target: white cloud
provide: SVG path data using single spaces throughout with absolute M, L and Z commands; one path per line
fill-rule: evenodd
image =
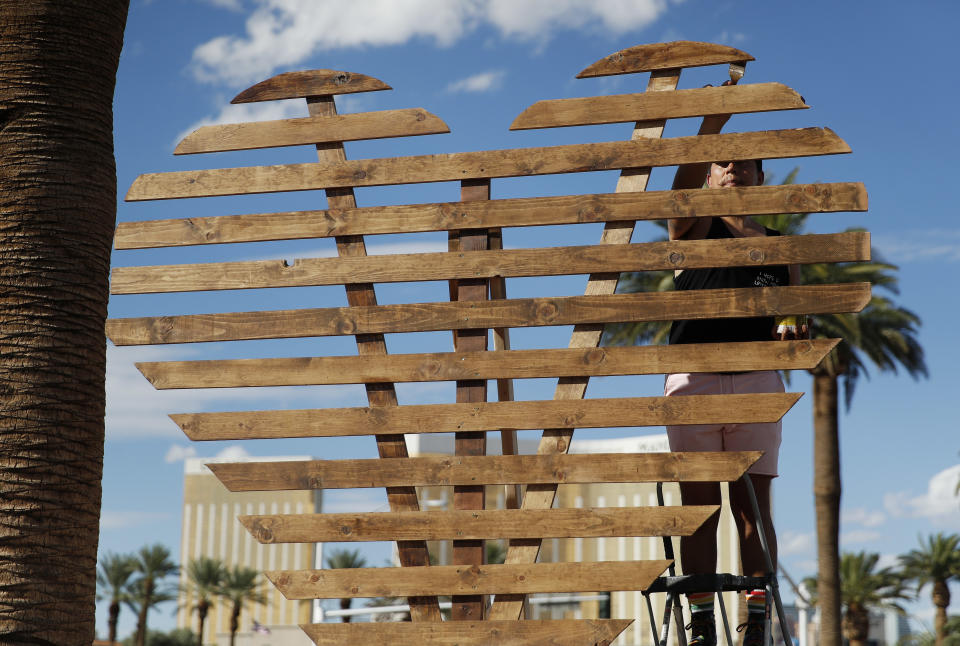
M 324 493 L 323 510 L 326 513 L 372 512 L 389 511 L 389 505 L 384 489 L 356 489 L 350 490 L 329 491 Z
M 172 444 L 165 455 L 165 463 L 173 463 L 182 461 L 188 458 L 196 457 L 197 453 L 195 446 L 185 446 L 174 444 Z
M 214 456 L 214 460 L 222 460 L 226 461 L 233 460 L 242 460 L 250 457 L 250 455 L 244 447 L 238 444 L 234 444 L 223 449 Z
M 276 120 L 308 116 L 305 102 L 301 99 L 290 99 L 292 100 L 270 101 L 259 103 L 233 104 L 227 104 L 218 114 L 205 117 L 187 127 L 176 136 L 174 147 L 189 134 L 202 127 L 213 125 Z
M 156 522 L 170 520 L 170 514 L 158 512 L 120 511 L 111 511 L 105 510 L 101 512 L 100 523 L 100 527 L 101 531 L 105 530 L 124 529 Z
M 788 530 L 778 534 L 778 553 L 783 556 L 803 554 L 811 554 L 814 549 L 814 538 L 812 533 L 799 533 Z
M 846 509 L 841 512 L 841 522 L 856 524 L 869 528 L 881 526 L 886 520 L 886 516 L 882 512 L 876 511 L 871 512 L 863 508 L 857 508 L 853 509 Z
M 243 5 L 241 0 L 203 0 L 206 2 L 214 6 L 234 11 L 243 11 Z
M 957 484 L 960 480 L 960 463 L 937 473 L 930 479 L 927 491 L 919 496 L 912 496 L 907 492 L 890 493 L 884 496 L 884 506 L 893 517 L 925 517 L 937 523 L 960 527 L 960 498 L 955 494 Z
M 480 73 L 452 82 L 446 87 L 446 91 L 451 93 L 468 92 L 478 93 L 498 89 L 502 83 L 505 73 L 501 70 Z
M 247 19 L 245 35 L 221 35 L 194 49 L 191 66 L 197 80 L 242 85 L 264 80 L 278 69 L 299 64 L 318 51 L 373 46 L 399 45 L 415 39 L 431 40 L 439 47 L 450 46 L 465 34 L 485 24 L 494 27 L 503 37 L 546 42 L 557 29 L 592 29 L 618 34 L 646 27 L 667 9 L 667 0 L 527 0 L 369 0 L 362 2 L 350 0 L 253 0 L 254 9 Z
M 873 235 L 872 244 L 880 253 L 883 259 L 893 262 L 934 261 L 956 262 L 960 261 L 960 229 L 924 229 Z

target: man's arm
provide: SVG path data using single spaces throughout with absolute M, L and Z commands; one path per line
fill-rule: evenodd
M 705 237 L 709 228 L 709 218 L 678 218 L 668 220 L 669 240 L 688 239 L 701 239 Z M 672 186 L 672 190 L 696 189 L 702 187 L 710 166 L 709 162 L 702 163 L 679 165 Z M 697 135 L 718 134 L 729 119 L 731 115 L 716 115 L 705 117 Z

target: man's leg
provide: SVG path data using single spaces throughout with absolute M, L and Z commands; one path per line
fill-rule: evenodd
M 743 574 L 750 576 L 763 576 L 767 574 L 767 568 L 748 492 L 741 479 L 731 484 L 730 494 L 732 511 L 737 524 L 740 540 L 741 561 Z M 771 492 L 772 476 L 751 475 L 761 519 L 773 566 L 777 568 L 777 540 L 772 522 L 771 505 Z M 766 614 L 766 589 L 755 589 L 747 593 L 747 619 L 743 642 L 743 646 L 757 646 L 762 644 Z
M 715 514 L 692 535 L 680 538 L 680 554 L 683 574 L 712 574 L 716 572 L 718 514 Z M 714 593 L 710 592 L 687 594 L 691 614 L 689 646 L 716 646 L 716 628 L 714 610 Z M 719 505 L 721 501 L 720 485 L 716 483 L 690 483 L 680 483 L 682 504 L 687 505 Z
M 731 509 L 738 528 L 740 544 L 742 571 L 745 576 L 764 576 L 767 572 L 766 565 L 747 489 L 741 479 L 730 484 Z M 771 514 L 771 486 L 773 478 L 766 475 L 752 474 L 751 478 L 756 496 L 765 535 L 770 551 L 771 560 L 775 569 L 777 562 L 777 541 Z

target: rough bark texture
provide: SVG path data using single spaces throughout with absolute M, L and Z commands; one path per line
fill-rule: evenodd
M 843 636 L 848 640 L 850 646 L 866 646 L 869 632 L 869 610 L 857 604 L 849 607 L 842 621 Z
M 820 637 L 819 646 L 841 646 L 841 608 L 839 566 L 839 510 L 841 490 L 838 426 L 838 385 L 836 376 L 821 373 L 814 376 L 814 490 L 817 527 L 818 567 L 817 593 L 821 612 Z
M 129 0 L 0 0 L 0 642 L 24 644 L 90 644 L 94 636 L 95 575 L 102 474 L 105 354 L 104 327 L 111 239 L 116 210 L 116 179 L 112 139 L 112 98 Z
M 936 609 L 934 621 L 935 635 L 935 646 L 942 646 L 945 638 L 945 628 L 947 620 L 947 609 L 950 603 L 951 596 L 948 583 L 944 580 L 937 580 L 933 582 L 932 591 L 932 601 Z

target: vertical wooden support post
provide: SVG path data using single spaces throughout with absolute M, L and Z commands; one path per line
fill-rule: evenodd
M 523 498 L 522 509 L 547 509 L 552 507 L 557 491 L 557 484 L 528 485 Z M 496 595 L 490 614 L 492 620 L 517 620 L 522 612 L 525 595 Z M 552 454 L 568 452 L 574 429 L 544 429 L 537 454 Z M 506 563 L 534 563 L 538 557 L 542 543 L 540 539 L 510 540 Z M 601 341 L 604 325 L 575 325 L 569 344 L 571 348 L 597 347 Z M 617 184 L 617 192 L 642 191 L 646 189 L 651 169 L 647 167 L 623 170 Z M 583 399 L 589 381 L 589 377 L 567 377 L 559 379 L 554 398 L 558 400 Z M 628 244 L 633 234 L 634 222 L 610 222 L 605 225 L 600 244 Z M 667 91 L 676 89 L 681 70 L 676 68 L 651 72 L 647 91 Z M 620 274 L 591 274 L 585 291 L 586 295 L 614 294 Z M 661 138 L 665 120 L 636 122 L 631 139 Z
M 518 450 L 516 429 L 505 429 L 500 429 L 501 437 L 501 455 L 516 455 Z M 509 509 L 518 509 L 523 495 L 523 487 L 518 484 L 505 486 L 505 507 Z M 510 350 L 509 328 L 493 328 L 493 339 L 494 351 Z M 505 278 L 500 276 L 490 278 L 490 299 L 502 300 L 507 299 Z M 497 379 L 498 401 L 514 401 L 513 380 L 509 378 Z M 489 231 L 489 249 L 494 250 L 503 250 L 502 229 L 496 228 Z
M 452 620 L 478 621 L 484 618 L 484 597 L 480 595 L 459 595 L 452 598 Z M 484 540 L 454 540 L 453 545 L 453 565 L 482 565 L 484 561 Z M 456 432 L 455 437 L 455 453 L 459 456 L 478 456 L 486 454 L 486 431 L 473 432 Z M 454 346 L 456 352 L 472 352 L 487 350 L 487 328 L 458 330 L 454 332 Z M 485 485 L 472 486 L 454 486 L 454 508 L 459 509 L 483 509 L 485 501 Z M 460 301 L 482 301 L 487 299 L 488 285 L 486 279 L 460 279 L 455 284 L 455 300 Z M 456 385 L 456 403 L 486 402 L 486 380 L 457 380 Z M 488 250 L 488 234 L 486 230 L 461 230 L 450 242 L 456 241 L 458 249 L 462 251 Z M 490 200 L 490 179 L 464 181 L 461 185 L 461 201 Z
M 397 541 L 401 566 L 426 566 L 430 563 L 425 541 Z M 437 597 L 409 597 L 408 601 L 412 621 L 442 621 Z M 387 487 L 387 495 L 391 511 L 418 511 L 419 507 L 415 487 Z M 370 407 L 388 407 L 397 405 L 396 391 L 392 383 L 365 384 Z M 377 435 L 376 440 L 379 456 L 383 458 L 408 458 L 404 435 Z M 373 284 L 363 283 L 345 285 L 349 306 L 368 306 L 378 304 Z M 356 335 L 358 354 L 362 356 L 387 354 L 384 336 L 380 334 Z M 337 236 L 335 239 L 339 257 L 366 256 L 363 236 Z M 356 208 L 356 203 L 353 188 L 326 189 L 327 202 L 331 209 Z M 331 116 L 337 114 L 333 95 L 307 97 L 310 116 Z M 342 141 L 316 145 L 319 162 L 330 163 L 343 162 L 346 158 Z

